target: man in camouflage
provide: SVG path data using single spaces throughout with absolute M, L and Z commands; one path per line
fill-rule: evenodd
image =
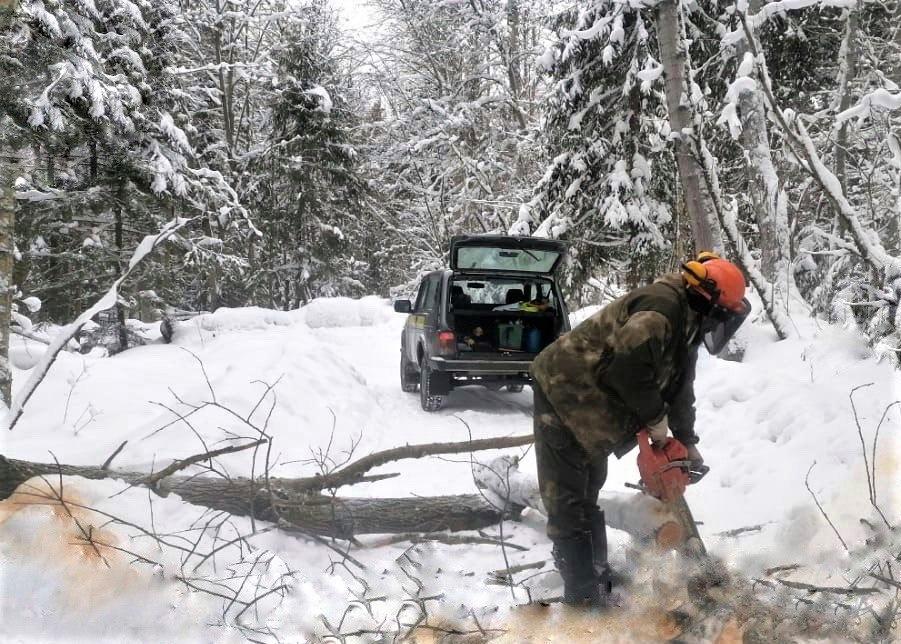
M 603 605 L 610 588 L 604 515 L 595 502 L 607 475 L 607 458 L 611 454 L 621 457 L 636 445 L 635 434 L 646 426 L 656 444 L 666 442 L 668 431 L 688 447 L 690 460 L 703 462 L 696 445 L 693 381 L 698 351 L 702 339 L 712 353 L 718 352 L 749 313 L 744 280 L 739 268 L 711 253 L 702 253 L 697 260 L 683 265 L 683 273 L 667 275 L 612 302 L 542 351 L 533 363 L 534 427 L 539 486 L 548 515 L 548 535 L 554 544 L 554 559 L 564 581 L 564 601 L 573 604 Z

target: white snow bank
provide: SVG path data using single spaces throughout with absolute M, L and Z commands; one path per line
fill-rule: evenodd
M 178 324 L 179 333 L 183 333 L 192 328 L 205 335 L 213 336 L 219 333 L 231 331 L 243 331 L 264 330 L 271 327 L 290 327 L 301 323 L 311 328 L 372 326 L 383 323 L 393 318 L 394 314 L 387 300 L 372 296 L 360 299 L 340 298 L 317 298 L 304 307 L 288 311 L 281 311 L 254 307 L 232 308 L 221 308 L 213 313 L 204 314 Z
M 395 318 L 395 314 L 387 301 L 377 297 L 371 296 L 357 300 L 348 298 L 320 298 L 313 301 L 301 310 L 304 315 L 303 319 L 309 328 L 338 327 L 366 327 L 378 325 Z

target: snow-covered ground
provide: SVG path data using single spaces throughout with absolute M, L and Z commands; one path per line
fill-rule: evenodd
M 259 309 L 226 310 L 181 324 L 171 345 L 153 343 L 110 358 L 63 353 L 14 430 L 3 437 L 2 453 L 8 457 L 51 462 L 99 466 L 125 439 L 129 442 L 115 461 L 115 468 L 147 472 L 221 444 L 230 432 L 251 436 L 249 428 L 221 410 L 207 409 L 191 418 L 192 430 L 173 415 L 212 398 L 246 417 L 273 383 L 275 387 L 251 418 L 261 425 L 274 401 L 268 428 L 274 439 L 275 477 L 304 476 L 316 470 L 306 459 L 329 445 L 336 461 L 355 444 L 355 456 L 405 444 L 530 433 L 531 392 L 514 394 L 469 388 L 454 392 L 446 409 L 432 415 L 420 411 L 418 395 L 402 393 L 398 382 L 398 348 L 403 319 L 376 297 L 362 300 L 321 300 L 290 314 Z M 699 445 L 712 471 L 688 496 L 708 548 L 750 577 L 778 565 L 800 564 L 791 579 L 841 585 L 848 563 L 837 537 L 818 510 L 804 483 L 810 467 L 809 484 L 846 543 L 858 546 L 867 535 L 860 519 L 873 520 L 861 444 L 848 396 L 851 388 L 873 382 L 854 395 L 869 458 L 875 429 L 886 406 L 900 396 L 901 378 L 889 365 L 877 363 L 864 343 L 852 332 L 797 319 L 799 338 L 777 343 L 764 325 L 748 330 L 748 351 L 742 364 L 702 357 L 697 381 Z M 25 497 L 0 503 L 0 637 L 5 641 L 242 641 L 237 631 L 222 626 L 223 614 L 232 621 L 243 606 L 184 589 L 180 551 L 155 545 L 141 530 L 162 534 L 188 530 L 205 511 L 173 496 L 160 498 L 118 482 L 66 478 L 64 490 L 78 522 L 56 508 L 22 503 Z M 228 563 L 262 561 L 250 584 L 273 589 L 284 583 L 292 590 L 280 604 L 275 593 L 240 617 L 245 623 L 277 629 L 281 641 L 304 641 L 304 633 L 339 627 L 344 633 L 392 622 L 400 610 L 416 613 L 413 583 L 402 570 L 414 564 L 425 595 L 433 591 L 444 596 L 427 602 L 430 614 L 461 622 L 475 608 L 481 627 L 502 627 L 510 606 L 528 600 L 524 591 L 486 583 L 487 572 L 505 568 L 504 552 L 492 545 L 424 545 L 402 557 L 410 544 L 377 545 L 379 538 L 369 537 L 351 553 L 367 567 L 365 597 L 385 596 L 385 601 L 360 602 L 362 585 L 341 567 L 326 573 L 334 553 L 321 545 L 273 530 L 249 537 L 251 552 L 230 548 L 198 567 L 197 577 L 225 579 Z M 375 472 L 400 472 L 398 477 L 340 490 L 342 495 L 401 496 L 475 492 L 468 457 L 434 458 L 395 462 Z M 898 407 L 883 422 L 875 466 L 876 496 L 891 521 L 901 520 Z M 540 520 L 504 524 L 505 537 L 529 550 L 507 550 L 510 566 L 550 559 Z M 132 563 L 134 556 L 113 550 L 102 558 L 77 544 L 79 527 L 91 525 L 113 543 L 158 564 Z M 620 490 L 638 478 L 633 453 L 612 461 L 606 489 Z M 24 369 L 32 365 L 42 346 L 16 338 L 13 363 Z M 219 459 L 232 475 L 250 475 L 253 460 L 250 451 Z M 537 596 L 559 594 L 557 575 L 538 573 L 529 583 Z M 611 532 L 612 561 L 624 567 L 626 534 Z M 234 517 L 224 532 L 251 533 L 250 520 Z M 88 505 L 137 526 L 108 525 Z M 531 450 L 524 451 L 523 471 L 535 471 Z M 760 527 L 731 537 L 717 534 L 751 525 Z M 209 534 L 199 550 L 214 542 Z M 27 372 L 15 371 L 20 384 Z

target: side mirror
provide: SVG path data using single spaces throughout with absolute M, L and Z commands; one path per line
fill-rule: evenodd
M 394 302 L 394 311 L 400 313 L 410 313 L 412 310 L 412 304 L 410 300 L 398 300 Z

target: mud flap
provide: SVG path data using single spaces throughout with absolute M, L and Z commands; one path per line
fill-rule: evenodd
M 451 376 L 449 373 L 432 370 L 429 377 L 429 392 L 433 395 L 445 395 L 450 394 L 452 382 Z

